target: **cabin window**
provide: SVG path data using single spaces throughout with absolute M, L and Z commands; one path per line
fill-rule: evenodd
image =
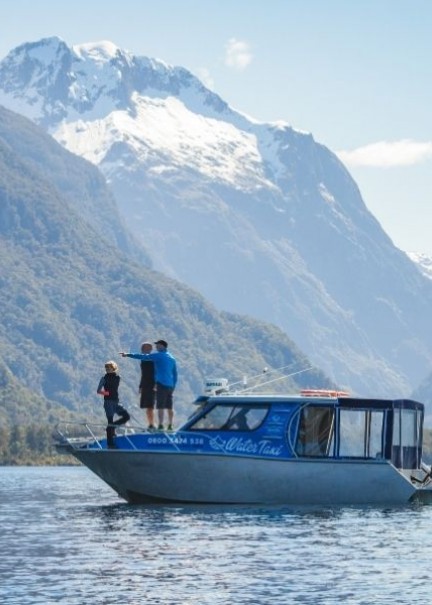
M 316 456 L 323 457 L 332 455 L 333 451 L 334 427 L 334 408 L 323 406 L 312 406 L 308 405 L 302 409 L 300 418 L 298 435 L 296 446 L 296 453 L 300 456 Z
M 395 409 L 393 423 L 393 437 L 392 460 L 397 468 L 417 468 L 421 458 L 421 416 L 416 410 L 410 409 Z
M 347 409 L 345 408 L 340 410 L 339 450 L 339 456 L 346 457 L 373 458 L 383 458 L 383 431 L 384 415 L 383 411 L 377 410 L 367 410 Z
M 267 414 L 268 406 L 225 406 L 217 405 L 188 428 L 191 430 L 210 430 L 233 431 L 252 431 L 259 427 Z
M 394 415 L 393 444 L 395 446 L 402 446 L 415 447 L 418 445 L 419 437 L 419 424 L 416 410 L 405 409 L 407 410 L 398 409 L 400 410 L 395 410 Z

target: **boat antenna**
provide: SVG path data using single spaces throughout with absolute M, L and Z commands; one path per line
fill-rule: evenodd
M 277 377 L 271 380 L 267 381 L 263 383 L 259 383 L 251 387 L 247 388 L 241 390 L 240 393 L 244 393 L 249 391 L 253 391 L 255 389 L 259 387 L 265 386 L 271 383 L 284 379 L 291 377 L 298 374 L 303 373 L 312 369 L 314 368 L 311 366 L 304 369 L 288 374 Z
M 292 364 L 288 364 L 279 368 L 271 369 L 270 368 L 270 371 L 268 367 L 264 367 L 262 371 L 260 373 L 248 378 L 244 375 L 242 379 L 228 385 L 229 390 L 230 389 L 234 386 L 238 385 L 239 384 L 245 385 L 247 383 L 247 379 L 252 380 L 262 377 L 263 374 L 268 374 L 276 372 L 281 371 L 289 367 Z

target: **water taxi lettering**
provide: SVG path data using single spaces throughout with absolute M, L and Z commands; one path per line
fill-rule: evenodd
M 261 454 L 271 456 L 279 456 L 282 452 L 282 445 L 276 446 L 269 441 L 260 441 L 259 444 L 259 449 L 258 453 Z
M 282 452 L 282 445 L 276 446 L 267 440 L 262 440 L 255 442 L 250 439 L 239 438 L 235 437 L 236 438 L 230 438 L 226 443 L 224 448 L 225 452 L 232 452 L 248 454 L 254 454 L 272 456 L 279 456 Z
M 228 451 L 235 452 L 252 454 L 257 453 L 258 448 L 258 444 L 254 442 L 250 439 L 236 438 L 230 438 L 225 446 L 225 451 L 228 452 Z

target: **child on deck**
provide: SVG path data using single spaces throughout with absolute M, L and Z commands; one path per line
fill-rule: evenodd
M 104 396 L 104 408 L 108 423 L 106 431 L 107 437 L 107 448 L 115 448 L 115 427 L 126 423 L 131 418 L 126 409 L 119 403 L 119 396 L 118 392 L 120 380 L 118 373 L 118 365 L 113 361 L 107 361 L 105 364 L 105 374 L 100 380 L 97 389 L 97 393 Z M 114 415 L 120 416 L 120 418 L 114 422 Z

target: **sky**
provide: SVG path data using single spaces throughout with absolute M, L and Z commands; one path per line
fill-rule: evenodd
M 54 0 L 0 0 L 0 60 L 18 45 L 51 36 L 59 36 L 69 45 L 107 40 L 137 55 L 158 58 L 169 64 L 187 68 L 235 109 L 263 122 L 284 121 L 299 130 L 312 133 L 313 137 L 340 157 L 357 183 L 367 206 L 396 245 L 403 250 L 432 255 L 432 14 L 432 0 L 115 0 L 76 0 L 69 2 Z

